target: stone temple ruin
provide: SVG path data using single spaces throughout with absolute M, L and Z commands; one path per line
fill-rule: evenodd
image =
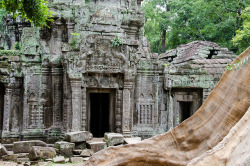
M 0 48 L 5 50 L 14 48 L 15 42 L 20 42 L 20 51 L 0 51 L 0 130 L 2 131 L 1 140 L 3 144 L 21 139 L 38 139 L 50 142 L 56 141 L 68 132 L 77 131 L 90 131 L 94 137 L 103 137 L 105 132 L 121 133 L 126 137 L 138 136 L 146 138 L 168 131 L 192 115 L 201 105 L 213 89 L 224 72 L 226 67 L 237 56 L 227 50 L 212 42 L 198 41 L 184 45 L 160 55 L 151 53 L 148 42 L 144 36 L 144 16 L 140 9 L 141 0 L 51 0 L 50 7 L 54 14 L 54 23 L 49 24 L 50 28 L 45 27 L 41 29 L 32 27 L 28 22 L 8 17 L 4 18 L 4 31 L 0 35 Z

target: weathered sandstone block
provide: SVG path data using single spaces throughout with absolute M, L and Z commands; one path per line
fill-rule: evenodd
M 45 147 L 33 146 L 30 151 L 29 154 L 29 159 L 32 160 L 47 159 L 52 158 L 56 156 L 56 150 L 55 152 L 54 148 L 50 147 Z
M 104 137 L 104 141 L 107 143 L 107 146 L 112 146 L 122 144 L 124 143 L 124 138 L 122 134 L 116 133 L 105 133 Z
M 76 144 L 63 141 L 58 141 L 60 142 L 56 142 L 54 145 L 54 149 L 55 148 L 57 152 L 66 157 L 70 157 L 73 156 L 73 151 L 75 147 L 75 145 Z
M 93 136 L 90 132 L 86 131 L 76 131 L 78 132 L 74 132 L 66 133 L 65 136 L 65 141 L 72 142 L 72 143 L 85 142 L 90 140 L 94 137 Z
M 32 146 L 38 146 L 47 147 L 47 144 L 45 142 L 38 140 L 33 140 L 31 141 L 22 141 L 14 142 L 13 145 L 13 149 L 14 153 L 29 153 L 30 149 L 31 151 Z

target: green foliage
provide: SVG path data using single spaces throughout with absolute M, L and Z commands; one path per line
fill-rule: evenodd
M 232 65 L 227 65 L 225 68 L 230 71 L 232 71 L 234 67 L 235 71 L 241 67 L 239 66 L 243 67 L 247 62 L 248 64 L 249 58 L 248 56 L 247 58 L 246 58 L 242 60 L 236 61 L 238 62 Z
M 15 50 L 20 50 L 20 43 L 18 42 L 16 42 L 14 46 Z
M 111 47 L 118 47 L 123 44 L 121 40 L 122 39 L 120 39 L 117 37 L 112 40 L 110 41 L 112 42 Z
M 239 52 L 242 52 L 250 46 L 250 7 L 247 7 L 242 13 L 242 17 L 244 20 L 242 27 L 236 31 L 236 36 L 232 39 L 234 46 L 238 47 L 239 48 Z
M 19 52 L 15 50 L 0 50 L 0 56 L 18 56 L 19 54 Z
M 5 9 L 8 13 L 11 13 L 14 17 L 21 16 L 21 18 L 25 18 L 29 21 L 34 23 L 34 25 L 39 27 L 46 26 L 47 26 L 47 21 L 52 21 L 51 16 L 52 18 L 52 11 L 49 10 L 48 5 L 48 1 L 46 0 L 0 0 L 0 8 L 1 8 Z
M 7 14 L 7 12 L 3 9 L 0 8 L 0 31 L 3 31 L 3 25 L 2 20 L 3 16 Z
M 250 5 L 250 0 L 188 0 L 190 1 L 182 0 L 146 0 L 142 7 L 145 13 L 146 20 L 145 27 L 145 35 L 150 42 L 152 51 L 160 53 L 165 51 L 163 45 L 168 49 L 176 48 L 180 44 L 185 44 L 197 40 L 217 42 L 220 46 L 229 48 L 232 51 L 236 52 L 240 49 L 238 45 L 233 45 L 232 39 L 235 35 L 235 31 L 239 29 L 243 22 L 242 10 L 246 7 Z M 166 33 L 165 37 L 163 34 L 164 30 Z M 165 46 L 164 44 L 164 40 L 166 40 Z
M 78 42 L 80 34 L 78 33 L 71 33 L 72 37 L 71 42 L 70 40 L 70 45 L 73 47 L 75 47 Z

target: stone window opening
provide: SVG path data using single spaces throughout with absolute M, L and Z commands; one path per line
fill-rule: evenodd
M 212 58 L 214 55 L 218 55 L 218 50 L 210 50 L 210 54 L 208 55 L 207 59 L 212 59 Z

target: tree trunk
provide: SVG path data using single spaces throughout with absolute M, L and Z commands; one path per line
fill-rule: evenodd
M 162 41 L 161 52 L 164 52 L 165 51 L 166 37 L 166 30 L 163 30 L 162 33 Z

